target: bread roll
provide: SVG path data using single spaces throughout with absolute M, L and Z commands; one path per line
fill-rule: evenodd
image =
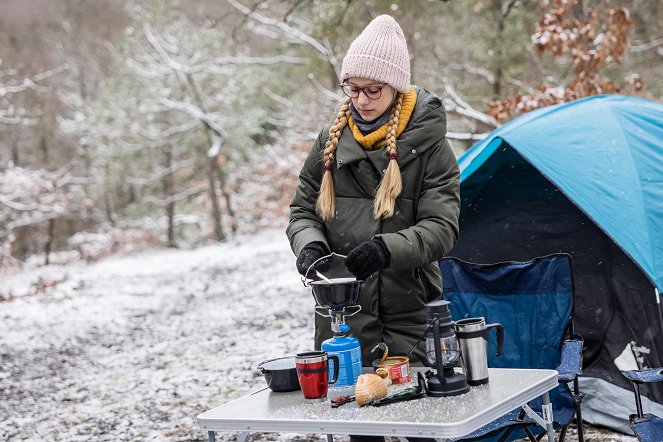
M 383 379 L 379 376 L 374 374 L 361 374 L 358 378 L 355 388 L 355 392 L 356 402 L 361 406 L 368 404 L 372 401 L 386 397 L 388 392 L 387 386 Z

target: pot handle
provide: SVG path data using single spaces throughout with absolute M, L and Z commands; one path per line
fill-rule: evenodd
M 293 358 L 296 356 L 294 355 L 285 355 L 287 356 L 282 356 L 278 358 L 276 358 L 265 360 L 259 363 L 256 367 L 256 369 L 260 370 L 263 374 L 267 371 L 272 371 L 264 368 L 264 364 L 280 359 Z
M 313 262 L 308 268 L 305 274 L 301 278 L 302 281 L 305 287 L 308 287 L 308 282 L 313 281 L 313 279 L 309 279 L 308 276 L 309 272 L 315 267 L 317 263 L 325 259 L 328 259 L 334 256 L 337 256 L 344 259 L 348 257 L 345 255 L 338 254 L 334 252 L 331 253 L 320 258 Z

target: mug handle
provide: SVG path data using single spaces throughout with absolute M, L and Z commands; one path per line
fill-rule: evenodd
M 339 359 L 337 355 L 329 355 L 328 357 L 328 361 L 331 360 L 333 361 L 334 370 L 334 375 L 333 379 L 328 382 L 333 385 L 336 381 L 337 381 L 339 372 Z
M 500 356 L 502 352 L 503 347 L 504 333 L 504 328 L 502 324 L 496 323 L 492 323 L 494 324 L 487 324 L 486 326 L 486 330 L 489 330 L 491 328 L 496 328 L 498 342 L 497 343 L 497 347 L 496 356 Z

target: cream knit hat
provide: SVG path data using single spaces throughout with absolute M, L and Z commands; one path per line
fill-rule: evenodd
M 399 92 L 406 93 L 410 85 L 410 63 L 407 45 L 403 31 L 394 18 L 388 15 L 380 15 L 371 21 L 363 31 L 351 44 L 342 64 L 341 80 L 345 81 L 349 78 L 366 78 L 381 82 L 387 83 Z

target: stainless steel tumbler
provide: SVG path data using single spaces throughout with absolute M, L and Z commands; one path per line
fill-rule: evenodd
M 492 328 L 496 328 L 498 341 L 496 355 L 499 356 L 502 350 L 504 335 L 504 329 L 502 325 L 497 323 L 487 325 L 484 317 L 476 317 L 459 320 L 455 322 L 455 331 L 460 345 L 461 357 L 467 379 L 469 385 L 474 386 L 489 383 L 487 352 L 487 339 L 488 331 Z

